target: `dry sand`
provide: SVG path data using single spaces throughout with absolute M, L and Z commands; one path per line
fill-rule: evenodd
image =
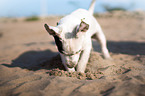
M 130 13 L 114 13 L 113 15 L 108 13 L 104 15 L 100 15 L 97 19 L 101 25 L 107 38 L 108 42 L 108 47 L 113 60 L 106 60 L 102 58 L 100 51 L 99 44 L 93 39 L 93 48 L 89 62 L 86 69 L 86 73 L 70 72 L 65 71 L 61 63 L 60 57 L 58 54 L 53 38 L 45 31 L 43 26 L 45 22 L 51 25 L 56 25 L 56 22 L 59 21 L 60 17 L 51 17 L 37 21 L 27 22 L 23 20 L 17 19 L 0 19 L 0 96 L 89 96 L 145 96 L 145 22 L 143 14 L 127 15 Z

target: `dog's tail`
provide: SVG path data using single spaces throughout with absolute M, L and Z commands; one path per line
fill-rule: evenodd
M 94 7 L 95 7 L 96 0 L 92 0 L 91 4 L 90 5 L 89 10 L 87 11 L 91 12 L 89 13 L 93 15 L 94 11 Z

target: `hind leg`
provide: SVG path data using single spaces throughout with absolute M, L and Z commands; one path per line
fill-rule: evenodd
M 101 50 L 105 59 L 111 58 L 109 52 L 107 48 L 105 35 L 104 35 L 102 30 L 99 31 L 95 34 L 94 34 L 93 38 L 98 40 L 101 46 Z

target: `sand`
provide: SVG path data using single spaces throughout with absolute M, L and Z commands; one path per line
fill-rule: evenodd
M 124 13 L 117 12 L 113 13 L 108 13 L 101 15 L 97 18 L 103 29 L 108 41 L 108 48 L 111 54 L 112 60 L 107 60 L 103 59 L 100 51 L 100 47 L 98 43 L 93 39 L 93 48 L 91 54 L 85 73 L 73 72 L 66 72 L 62 64 L 61 60 L 55 45 L 53 38 L 47 33 L 43 27 L 44 23 L 47 23 L 54 26 L 59 21 L 60 17 L 50 17 L 36 21 L 24 21 L 24 19 L 0 19 L 0 96 L 89 96 L 145 96 L 145 26 L 144 13 L 132 13 L 126 12 Z

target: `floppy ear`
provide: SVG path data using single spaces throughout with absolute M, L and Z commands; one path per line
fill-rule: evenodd
M 80 22 L 82 23 L 80 23 L 78 31 L 81 32 L 86 32 L 89 28 L 89 24 L 88 24 L 83 21 Z
M 45 29 L 46 29 L 49 34 L 55 36 L 59 36 L 58 31 L 59 33 L 59 29 L 55 27 L 49 26 L 46 24 L 44 24 Z

